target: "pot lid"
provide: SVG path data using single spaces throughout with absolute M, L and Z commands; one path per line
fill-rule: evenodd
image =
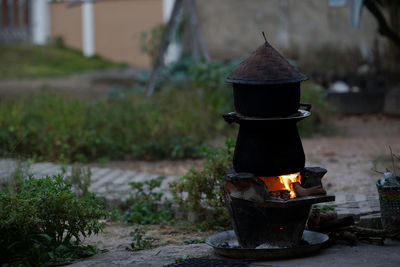
M 277 51 L 268 43 L 265 38 L 265 43 L 262 45 L 255 51 L 237 67 L 233 70 L 227 78 L 226 81 L 230 83 L 249 84 L 259 85 L 264 84 L 279 84 L 299 82 L 309 79 L 309 78 L 300 72 L 292 65 Z

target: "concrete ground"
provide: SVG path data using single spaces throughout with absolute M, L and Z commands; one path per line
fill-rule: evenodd
M 356 246 L 352 247 L 345 245 L 337 245 L 327 248 L 321 249 L 318 253 L 300 258 L 285 259 L 266 261 L 255 261 L 250 263 L 249 266 L 313 266 L 317 267 L 326 266 L 335 266 L 339 267 L 346 266 L 400 266 L 400 242 L 387 240 L 383 246 L 364 244 L 361 243 Z M 69 266 L 78 267 L 83 267 L 94 266 L 98 267 L 127 266 L 163 266 L 174 263 L 176 259 L 184 257 L 205 257 L 209 259 L 225 259 L 215 255 L 212 248 L 205 244 L 193 244 L 184 246 L 166 246 L 153 249 L 135 252 L 123 251 L 119 251 L 100 254 L 88 259 Z

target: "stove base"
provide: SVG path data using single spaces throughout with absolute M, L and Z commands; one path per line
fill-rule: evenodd
M 267 260 L 284 258 L 301 257 L 316 252 L 322 248 L 320 247 L 330 239 L 327 235 L 321 233 L 305 230 L 303 233 L 301 244 L 295 247 L 289 248 L 283 248 L 275 247 L 263 248 L 261 247 L 252 249 L 239 247 L 239 243 L 233 230 L 230 230 L 215 234 L 207 238 L 206 243 L 213 248 L 216 254 L 222 256 L 231 258 L 252 259 L 262 259 Z

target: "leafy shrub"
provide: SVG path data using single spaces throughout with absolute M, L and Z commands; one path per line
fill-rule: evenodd
M 133 232 L 130 233 L 131 238 L 132 236 L 132 241 L 129 248 L 126 250 L 135 251 L 151 248 L 155 239 L 154 237 L 146 236 L 145 237 L 145 232 L 142 228 L 138 227 L 136 227 Z
M 140 36 L 140 45 L 141 51 L 149 55 L 153 66 L 155 65 L 158 55 L 161 46 L 162 36 L 165 31 L 166 27 L 164 24 L 160 24 L 149 31 L 147 32 L 142 32 Z
M 329 121 L 333 115 L 333 109 L 329 105 L 324 99 L 325 93 L 322 87 L 314 83 L 310 82 L 304 82 L 301 87 L 301 102 L 306 103 L 312 103 L 311 116 L 301 121 L 297 124 L 299 131 L 302 136 L 311 136 L 314 134 L 323 133 L 328 133 L 330 129 L 329 126 Z
M 227 171 L 232 164 L 235 142 L 229 139 L 227 139 L 225 148 L 205 148 L 204 152 L 206 160 L 203 169 L 199 170 L 192 169 L 179 180 L 171 183 L 170 186 L 175 201 L 183 208 L 189 211 L 195 212 L 197 216 L 201 219 L 201 228 L 206 229 L 217 227 L 227 227 L 230 223 L 230 219 L 223 201 L 223 196 L 220 187 L 220 183 L 225 177 Z
M 196 88 L 201 88 L 210 110 L 211 110 L 216 124 L 216 130 L 219 131 L 228 129 L 226 122 L 221 119 L 221 115 L 234 110 L 233 99 L 233 90 L 231 84 L 226 83 L 226 78 L 229 74 L 240 62 L 236 60 L 237 61 L 225 62 L 220 62 L 218 61 L 209 63 L 201 62 L 195 65 L 191 68 L 192 78 Z
M 168 203 L 165 203 L 163 208 L 160 210 L 160 206 L 162 195 L 163 193 L 155 192 L 161 185 L 162 181 L 165 177 L 158 177 L 158 178 L 143 182 L 131 182 L 130 184 L 133 188 L 131 196 L 122 207 L 127 210 L 122 214 L 122 218 L 125 222 L 143 224 L 168 224 L 172 222 L 174 217 L 174 213 L 172 209 L 168 207 Z
M 107 98 L 81 99 L 64 94 L 47 91 L 28 97 L 10 98 L 3 97 L 0 107 L 0 156 L 24 155 L 30 157 L 36 157 L 40 160 L 77 161 L 84 162 L 106 157 L 110 159 L 137 158 L 149 160 L 168 158 L 175 159 L 201 156 L 199 147 L 207 141 L 217 137 L 234 135 L 234 126 L 230 126 L 220 117 L 223 113 L 234 111 L 232 85 L 225 83 L 225 78 L 238 62 L 196 62 L 186 57 L 166 68 L 167 77 L 164 81 L 162 89 L 157 91 L 149 101 L 139 89 L 113 90 Z M 304 83 L 302 87 L 302 101 L 313 103 L 312 116 L 299 124 L 300 132 L 307 136 L 325 129 L 325 123 L 329 110 L 323 99 L 324 94 L 321 88 L 312 83 Z M 178 82 L 181 78 L 187 83 Z
M 75 193 L 77 194 L 78 198 L 81 198 L 89 194 L 89 188 L 91 181 L 91 171 L 89 167 L 82 167 L 82 166 L 78 164 L 74 164 L 71 169 L 71 174 L 65 178 L 70 182 Z M 65 173 L 65 169 L 64 168 L 63 173 Z
M 208 110 L 202 106 L 205 100 L 199 98 L 196 92 L 192 90 L 176 89 L 157 93 L 149 102 L 142 93 L 132 92 L 120 98 L 104 99 L 79 99 L 63 94 L 51 92 L 43 92 L 29 98 L 11 98 L 3 99 L 0 109 L 0 154 L 4 156 L 25 155 L 43 160 L 76 161 L 85 161 L 105 157 L 113 159 L 123 158 L 127 156 L 136 158 L 149 159 L 195 157 L 199 155 L 199 145 L 213 133 L 213 121 Z
M 79 258 L 95 254 L 98 251 L 94 247 L 81 245 L 81 237 L 99 233 L 105 226 L 98 220 L 106 215 L 102 205 L 93 194 L 88 194 L 79 200 L 71 189 L 71 184 L 60 175 L 36 179 L 32 176 L 25 180 L 20 178 L 14 191 L 7 189 L 0 193 L 0 264 L 23 265 L 64 264 Z

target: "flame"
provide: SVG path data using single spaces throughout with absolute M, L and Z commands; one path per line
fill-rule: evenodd
M 283 185 L 284 184 L 286 190 L 290 191 L 290 198 L 295 198 L 296 196 L 296 194 L 293 187 L 293 183 L 298 182 L 300 183 L 300 173 L 296 173 L 296 174 L 283 175 L 279 176 L 280 181 Z
M 293 183 L 297 183 L 296 182 L 300 183 L 301 181 L 301 176 L 299 172 L 297 173 L 291 174 L 278 176 L 274 177 L 259 177 L 266 185 L 268 187 L 268 191 L 272 192 L 275 191 L 286 190 L 290 192 L 290 198 L 294 198 L 297 196 L 293 187 Z

